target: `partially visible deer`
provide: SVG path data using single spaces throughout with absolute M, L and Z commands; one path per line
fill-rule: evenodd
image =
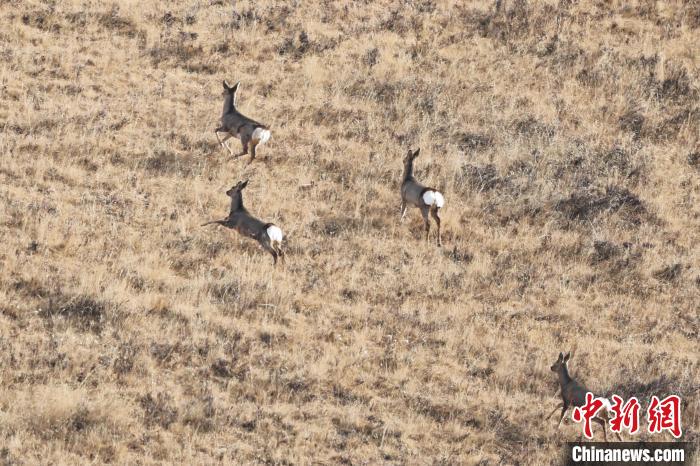
M 240 234 L 256 240 L 261 246 L 273 256 L 273 262 L 276 266 L 278 258 L 285 262 L 285 255 L 281 247 L 283 236 L 282 230 L 277 226 L 271 223 L 266 223 L 252 216 L 246 209 L 243 204 L 242 195 L 242 191 L 247 185 L 249 180 L 238 183 L 225 193 L 231 198 L 231 205 L 230 212 L 227 218 L 208 222 L 202 225 L 217 224 L 236 230 Z
M 401 188 L 401 220 L 403 220 L 408 204 L 412 205 L 420 209 L 425 224 L 426 240 L 428 240 L 430 228 L 430 224 L 429 215 L 433 217 L 437 225 L 437 245 L 441 247 L 441 233 L 440 229 L 441 221 L 439 210 L 443 207 L 445 202 L 442 194 L 433 188 L 427 187 L 417 182 L 413 175 L 413 161 L 419 156 L 420 148 L 413 152 L 409 149 L 407 154 L 404 159 L 404 170 Z
M 240 84 L 240 80 L 232 88 L 224 79 L 223 84 L 224 105 L 221 120 L 221 126 L 215 129 L 215 133 L 221 146 L 226 148 L 231 155 L 235 155 L 226 142 L 229 138 L 233 137 L 240 138 L 242 145 L 242 152 L 234 156 L 239 157 L 250 152 L 250 159 L 249 163 L 255 159 L 256 153 L 256 147 L 260 144 L 267 142 L 271 134 L 267 126 L 243 115 L 236 109 L 236 97 Z M 226 133 L 222 140 L 219 136 L 219 133 Z
M 562 408 L 560 419 L 557 428 L 559 428 L 564 417 L 567 411 L 570 407 L 583 407 L 586 403 L 586 393 L 591 391 L 571 377 L 568 372 L 567 363 L 571 356 L 570 352 L 565 355 L 560 352 L 557 361 L 549 368 L 558 375 L 562 401 L 544 420 L 548 419 L 560 408 Z M 601 399 L 605 405 L 591 421 L 598 423 L 603 427 L 604 439 L 607 443 L 607 429 L 606 424 L 610 417 L 610 413 L 612 406 L 608 399 L 600 397 L 595 397 Z M 621 441 L 623 440 L 616 431 L 617 438 Z

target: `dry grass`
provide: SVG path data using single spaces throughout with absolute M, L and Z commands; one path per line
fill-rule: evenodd
M 504 0 L 498 13 L 491 2 L 325 3 L 321 6 L 267 2 L 104 2 L 4 0 L 0 10 L 0 271 L 0 460 L 11 463 L 141 462 L 384 463 L 542 464 L 556 462 L 563 442 L 578 437 L 577 427 L 540 419 L 556 405 L 556 378 L 548 369 L 559 351 L 574 348 L 573 373 L 602 393 L 683 395 L 685 439 L 698 441 L 700 242 L 700 59 L 700 18 L 697 2 L 635 2 L 533 2 Z M 253 166 L 227 156 L 215 139 L 222 79 L 243 80 L 239 101 L 242 111 L 271 125 L 273 137 Z M 245 200 L 253 212 L 282 226 L 288 236 L 288 265 L 275 270 L 257 245 L 222 229 L 197 225 L 227 212 L 226 188 L 251 177 Z M 398 223 L 400 161 L 407 147 L 420 147 L 417 176 L 445 192 L 443 250 L 422 241 L 418 212 Z

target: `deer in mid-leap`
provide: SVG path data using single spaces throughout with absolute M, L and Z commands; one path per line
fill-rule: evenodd
M 559 379 L 562 401 L 545 419 L 549 419 L 559 408 L 562 408 L 558 429 L 567 411 L 571 407 L 583 407 L 586 403 L 586 393 L 591 391 L 571 377 L 568 372 L 567 363 L 571 356 L 571 352 L 564 355 L 560 352 L 557 360 L 550 368 L 552 371 L 557 373 Z M 595 417 L 591 420 L 599 424 L 603 427 L 604 440 L 607 442 L 606 424 L 609 419 L 612 406 L 608 399 L 597 397 L 603 401 L 603 406 Z M 617 440 L 623 441 L 618 432 L 616 432 Z
M 404 159 L 404 170 L 401 188 L 401 220 L 403 220 L 408 204 L 412 205 L 420 209 L 425 224 L 426 240 L 428 240 L 430 225 L 429 215 L 433 217 L 437 225 L 437 245 L 441 247 L 441 233 L 440 229 L 441 221 L 439 210 L 443 207 L 445 202 L 442 194 L 438 191 L 432 188 L 427 187 L 417 182 L 413 175 L 413 162 L 419 154 L 420 148 L 413 152 L 409 149 L 407 154 Z
M 285 262 L 285 254 L 282 249 L 281 245 L 283 238 L 283 232 L 279 227 L 271 223 L 266 223 L 252 216 L 246 209 L 243 204 L 242 195 L 242 190 L 248 185 L 248 180 L 238 183 L 225 193 L 231 198 L 231 205 L 230 212 L 227 218 L 208 222 L 202 225 L 218 224 L 235 230 L 240 234 L 256 240 L 261 246 L 273 256 L 274 266 L 280 257 Z
M 233 137 L 240 138 L 242 145 L 242 152 L 234 156 L 239 157 L 250 152 L 250 163 L 255 159 L 256 153 L 256 148 L 259 144 L 263 144 L 269 140 L 271 134 L 269 128 L 265 125 L 245 116 L 238 111 L 236 107 L 236 97 L 240 85 L 240 81 L 231 87 L 224 79 L 223 84 L 224 105 L 221 120 L 221 126 L 215 129 L 215 133 L 221 146 L 226 148 L 231 155 L 235 155 L 226 142 L 229 138 Z M 220 138 L 219 133 L 225 133 L 224 138 Z

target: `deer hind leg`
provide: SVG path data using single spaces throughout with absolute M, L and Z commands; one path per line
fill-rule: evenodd
M 274 246 L 278 255 L 279 258 L 281 259 L 282 263 L 286 263 L 286 257 L 284 251 L 283 251 L 280 243 L 278 242 L 276 242 Z
M 429 208 L 426 206 L 422 207 L 421 208 L 421 213 L 424 220 L 425 228 L 425 237 L 426 241 L 428 240 L 429 236 L 430 227 L 429 212 Z
M 242 150 L 239 154 L 236 155 L 236 157 L 240 157 L 247 154 L 249 150 L 249 147 L 250 137 L 244 133 L 245 134 L 241 134 Z
M 431 209 L 431 214 L 435 221 L 437 225 L 437 243 L 438 247 L 442 246 L 441 239 L 441 219 L 439 215 L 439 208 L 435 206 Z
M 618 441 L 622 442 L 623 441 L 621 436 L 619 432 L 615 432 L 616 438 L 617 436 Z
M 256 146 L 258 145 L 259 141 L 255 140 L 252 140 L 250 144 L 250 158 L 249 163 L 251 163 L 255 160 L 256 154 Z
M 609 414 L 607 413 L 602 418 L 602 422 L 601 424 L 603 427 L 605 431 L 610 420 Z M 618 441 L 622 442 L 623 441 L 621 436 L 619 432 L 614 432 L 615 436 L 617 437 Z
M 406 212 L 407 208 L 407 204 L 406 204 L 405 200 L 402 199 L 400 210 L 401 214 L 401 219 L 400 217 L 401 222 L 403 222 Z
M 607 442 L 607 435 L 606 422 L 603 420 L 599 418 L 593 418 L 592 420 L 597 423 L 601 425 L 603 429 L 604 439 L 605 442 Z
M 272 245 L 270 240 L 266 238 L 265 240 L 259 241 L 263 248 L 271 254 L 273 258 L 273 265 L 277 264 L 278 257 L 278 253 L 274 246 Z

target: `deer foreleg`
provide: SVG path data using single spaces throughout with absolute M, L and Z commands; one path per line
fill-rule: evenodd
M 545 419 L 546 420 L 547 420 L 560 408 L 564 407 L 564 405 L 565 404 L 561 403 L 555 407 L 552 411 Z
M 228 131 L 222 140 L 219 135 L 220 129 L 216 129 L 215 133 L 218 141 L 221 146 L 227 149 L 231 156 L 233 153 L 230 148 L 226 143 L 226 141 L 232 137 L 232 136 Z
M 558 421 L 557 429 L 559 429 L 562 422 L 564 418 L 568 407 L 566 406 L 562 406 L 562 410 L 559 422 Z

